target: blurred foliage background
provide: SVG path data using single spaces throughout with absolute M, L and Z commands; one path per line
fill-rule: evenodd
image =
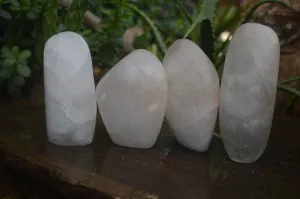
M 267 3 L 278 4 L 294 12 L 291 2 L 276 0 L 260 0 L 246 4 L 245 1 L 232 0 L 222 1 L 214 0 L 57 0 L 0 0 L 0 23 L 1 27 L 0 34 L 0 95 L 18 97 L 30 90 L 31 84 L 35 76 L 41 76 L 43 61 L 43 52 L 45 41 L 54 34 L 63 31 L 73 31 L 83 35 L 90 48 L 94 67 L 103 73 L 110 68 L 123 57 L 135 49 L 141 48 L 148 49 L 162 59 L 166 50 L 176 39 L 187 38 L 192 40 L 201 47 L 201 48 L 213 62 L 221 78 L 227 45 L 236 27 L 248 21 L 257 8 Z M 300 77 L 292 77 L 279 83 L 278 88 L 290 93 L 295 97 L 300 97 L 300 91 L 290 85 L 291 82 L 299 81 Z
M 128 53 L 128 49 L 124 49 L 124 34 L 128 29 L 133 28 L 132 31 L 128 31 L 127 40 L 132 40 L 137 31 L 142 31 L 143 33 L 135 43 L 136 48 L 149 48 L 153 42 L 153 36 L 149 26 L 137 13 L 128 8 L 117 5 L 111 1 L 85 0 L 62 1 L 46 0 L 0 0 L 1 7 L 0 12 L 1 27 L 0 36 L 1 59 L 0 66 L 0 93 L 4 92 L 14 96 L 19 96 L 21 92 L 20 88 L 26 84 L 26 79 L 20 81 L 14 80 L 24 76 L 18 72 L 19 65 L 18 60 L 19 53 L 15 50 L 25 51 L 26 56 L 22 56 L 23 64 L 25 69 L 30 71 L 30 75 L 27 75 L 23 78 L 27 78 L 32 74 L 31 71 L 39 70 L 42 68 L 43 52 L 45 41 L 54 34 L 65 30 L 74 31 L 82 35 L 86 40 L 90 48 L 94 65 L 104 69 L 112 67 L 119 59 Z M 180 34 L 185 24 L 187 25 L 186 20 L 180 16 L 180 11 L 173 0 L 163 0 L 159 1 L 155 0 L 129 1 L 145 11 L 149 17 L 153 19 L 169 43 Z M 87 25 L 84 21 L 84 14 L 86 10 L 89 10 L 102 20 L 99 25 Z M 72 3 L 70 7 L 67 6 Z

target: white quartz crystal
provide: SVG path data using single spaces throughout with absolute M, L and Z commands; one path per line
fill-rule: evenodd
M 120 61 L 102 78 L 97 86 L 96 91 L 98 105 L 102 119 L 112 141 L 116 144 L 127 147 L 140 148 L 150 148 L 155 144 L 163 122 L 167 100 L 167 78 L 162 64 L 155 55 L 148 51 L 144 50 L 135 50 Z
M 45 97 L 46 119 L 47 133 L 49 142 L 59 145 L 70 146 L 80 146 L 89 144 L 93 141 L 97 108 L 92 63 L 89 47 L 85 41 L 79 34 L 72 32 L 62 32 L 51 37 L 46 43 L 44 51 L 44 81 Z
M 275 32 L 270 28 L 266 26 L 254 23 L 246 23 L 238 28 L 234 34 L 228 48 L 221 85 L 220 98 L 220 124 L 221 134 L 225 147 L 230 158 L 235 161 L 245 163 L 250 163 L 256 161 L 262 154 L 267 144 L 272 122 L 274 107 L 276 96 L 277 80 L 279 67 L 280 51 L 279 41 Z
M 219 80 L 217 72 L 209 58 L 206 55 L 196 44 L 189 40 L 185 39 L 179 39 L 172 44 L 164 58 L 163 63 L 168 76 L 168 101 L 166 115 L 167 120 L 177 139 L 181 144 L 190 149 L 197 151 L 204 151 L 208 149 L 211 140 L 215 125 L 217 116 L 219 101 Z

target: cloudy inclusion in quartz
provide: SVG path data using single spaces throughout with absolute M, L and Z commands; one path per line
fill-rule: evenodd
M 127 147 L 140 148 L 151 148 L 155 143 L 163 123 L 167 102 L 167 78 L 162 64 L 156 56 L 149 51 L 140 49 L 132 52 L 122 59 L 109 71 L 105 75 L 98 84 L 96 90 L 98 106 L 104 124 L 110 137 L 115 144 Z
M 97 108 L 96 104 L 94 78 L 93 76 L 91 55 L 88 46 L 83 38 L 75 32 L 62 32 L 51 37 L 46 43 L 44 51 L 44 75 L 45 97 L 46 121 L 48 140 L 52 143 L 59 145 L 70 146 L 80 146 L 89 144 L 93 141 L 95 125 L 96 113 Z
M 177 139 L 181 144 L 190 149 L 201 152 L 207 150 L 210 144 L 214 129 L 217 117 L 219 102 L 219 80 L 217 72 L 211 61 L 201 49 L 193 42 L 187 39 L 178 39 L 169 48 L 164 58 L 163 62 L 168 78 L 168 101 L 166 115 L 167 120 Z
M 221 85 L 220 96 L 220 124 L 221 134 L 225 147 L 230 158 L 236 162 L 249 163 L 256 161 L 262 154 L 266 147 L 271 128 L 276 96 L 280 52 L 279 41 L 275 32 L 271 29 L 263 25 L 251 23 L 247 23 L 238 28 L 232 39 L 228 48 L 224 69 L 223 77 Z

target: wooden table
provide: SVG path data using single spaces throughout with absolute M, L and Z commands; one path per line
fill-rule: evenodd
M 169 128 L 165 124 L 156 146 L 150 149 L 136 149 L 120 147 L 113 144 L 109 138 L 102 123 L 98 120 L 93 144 L 85 147 L 60 147 L 47 142 L 45 127 L 44 105 L 28 99 L 0 103 L 0 159 L 2 163 L 12 169 L 23 173 L 44 183 L 64 195 L 73 198 L 89 198 L 152 199 L 156 198 L 165 199 L 293 199 L 300 198 L 300 119 L 290 118 L 275 118 L 268 146 L 262 157 L 256 162 L 252 164 L 241 164 L 231 161 L 227 156 L 220 140 L 214 139 L 209 150 L 203 153 L 194 152 L 186 149 L 178 144 L 170 134 Z
M 22 199 L 26 198 L 27 199 L 68 199 L 60 194 L 55 189 L 51 189 L 51 187 L 45 185 L 36 180 L 27 177 L 23 173 L 19 172 L 13 171 L 10 169 L 5 167 L 5 165 L 1 164 L 0 165 L 0 199 Z

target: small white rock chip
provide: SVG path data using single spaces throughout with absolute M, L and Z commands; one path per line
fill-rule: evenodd
M 167 78 L 162 64 L 155 55 L 148 51 L 140 49 L 132 52 L 120 61 L 109 71 L 105 75 L 100 81 L 96 88 L 97 102 L 103 122 L 108 132 L 110 137 L 115 144 L 127 147 L 140 148 L 150 148 L 155 144 L 163 122 L 167 100 Z
M 274 107 L 276 98 L 277 82 L 279 66 L 280 52 L 279 40 L 275 32 L 270 28 L 266 26 L 254 23 L 246 23 L 238 28 L 234 34 L 228 48 L 224 69 L 223 77 L 221 85 L 220 98 L 220 124 L 221 134 L 225 147 L 230 158 L 235 161 L 243 163 L 250 163 L 256 161 L 262 154 L 266 147 L 272 123 Z
M 209 58 L 206 55 L 196 44 L 189 40 L 185 39 L 180 39 L 175 41 L 168 50 L 163 61 L 168 77 L 168 100 L 166 116 L 167 120 L 177 139 L 181 144 L 190 149 L 201 152 L 207 150 L 211 141 L 216 121 L 219 102 L 219 80 L 217 72 Z
M 70 146 L 77 146 L 88 145 L 93 141 L 94 135 L 96 115 L 97 108 L 96 101 L 95 88 L 91 57 L 88 45 L 85 41 L 79 34 L 72 32 L 63 32 L 52 36 L 46 43 L 44 51 L 44 81 L 45 97 L 46 119 L 47 133 L 49 142 L 59 145 Z

